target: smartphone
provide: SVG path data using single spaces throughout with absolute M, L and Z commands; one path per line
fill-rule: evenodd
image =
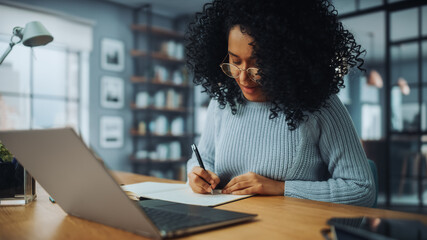
M 388 240 L 392 239 L 413 240 L 427 240 L 427 226 L 421 222 L 416 220 L 394 219 L 390 219 L 371 217 L 359 217 L 357 218 L 331 218 L 327 223 L 331 225 L 332 239 L 341 240 L 351 240 L 355 239 L 368 240 Z

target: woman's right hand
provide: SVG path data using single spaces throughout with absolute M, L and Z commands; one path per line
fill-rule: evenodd
M 214 173 L 208 170 L 204 170 L 200 167 L 199 166 L 195 166 L 188 175 L 189 183 L 190 187 L 192 188 L 193 192 L 198 193 L 204 194 L 205 193 L 209 193 L 219 184 L 220 180 L 218 176 Z

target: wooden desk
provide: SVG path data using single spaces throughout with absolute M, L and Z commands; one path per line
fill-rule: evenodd
M 427 216 L 393 211 L 320 202 L 278 196 L 270 197 L 257 196 L 223 205 L 216 208 L 259 214 L 256 221 L 209 231 L 188 236 L 180 239 L 285 239 L 323 239 L 320 230 L 327 227 L 326 221 L 332 217 L 344 217 L 369 216 L 391 218 L 417 219 L 427 224 Z M 37 191 L 38 199 L 26 206 L 0 207 L 0 239 L 103 239 L 145 239 L 144 237 L 100 224 L 67 215 L 57 204 L 52 204 L 48 199 L 48 194 L 39 185 Z M 119 183 L 128 184 L 145 181 L 172 182 L 172 181 L 123 172 L 113 172 L 115 177 Z

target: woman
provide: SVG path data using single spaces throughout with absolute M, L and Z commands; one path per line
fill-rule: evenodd
M 188 43 L 186 47 L 189 68 L 194 74 L 194 82 L 203 86 L 212 99 L 208 108 L 207 121 L 198 146 L 207 171 L 200 168 L 194 155 L 188 162 L 188 182 L 195 193 L 207 193 L 214 189 L 222 189 L 222 193 L 241 194 L 282 195 L 300 198 L 365 206 L 372 206 L 375 196 L 375 190 L 372 173 L 348 112 L 336 95 L 343 86 L 343 77 L 352 66 L 360 68 L 364 61 L 359 57 L 363 52 L 356 43 L 352 34 L 345 30 L 337 19 L 337 12 L 328 1 L 315 0 L 305 1 L 215 0 L 205 6 L 190 25 L 187 34 Z

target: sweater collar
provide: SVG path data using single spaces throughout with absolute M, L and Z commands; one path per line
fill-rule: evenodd
M 246 107 L 255 108 L 270 108 L 272 104 L 268 101 L 264 102 L 257 102 L 251 101 L 245 98 L 246 97 L 242 94 L 243 101 L 243 105 Z

